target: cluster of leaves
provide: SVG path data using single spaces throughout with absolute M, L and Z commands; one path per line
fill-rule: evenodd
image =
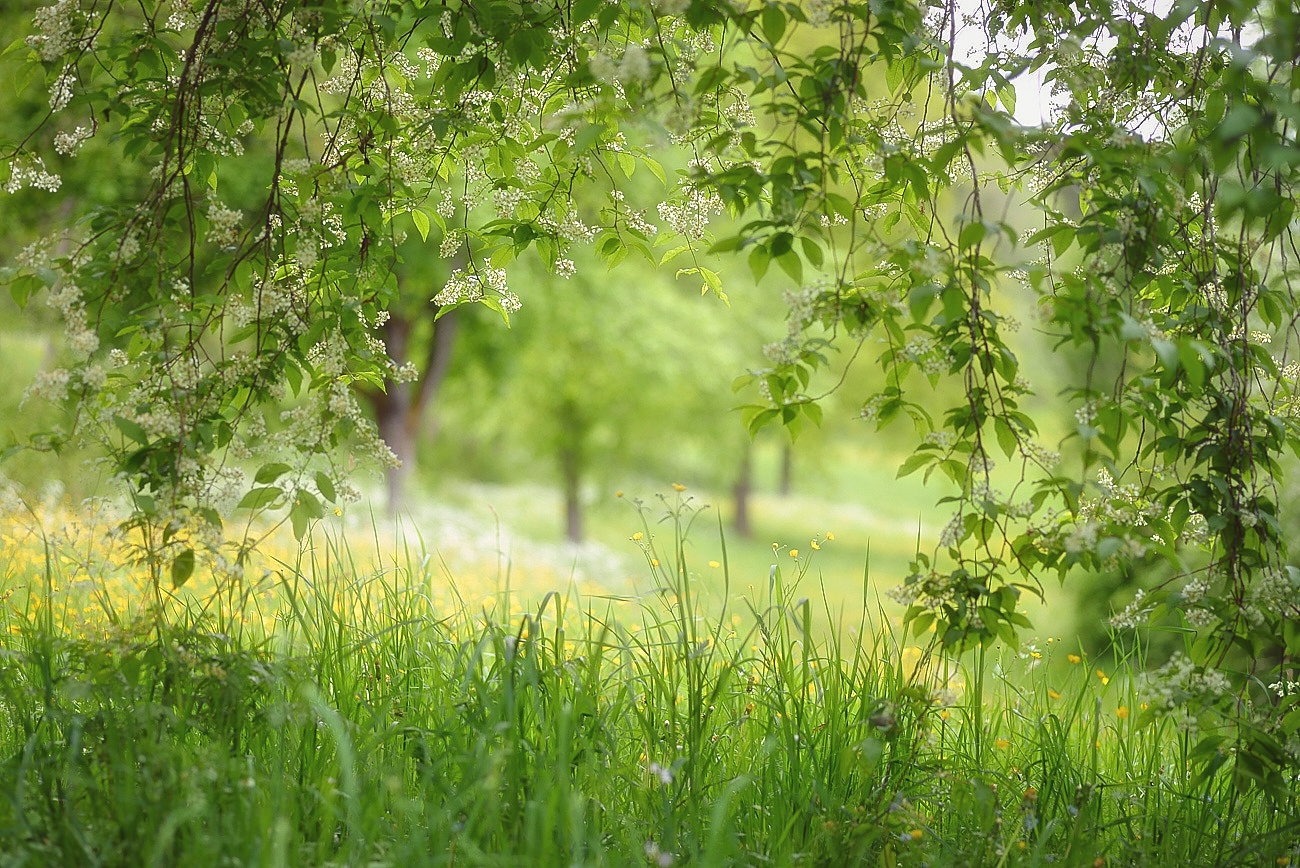
M 890 39 L 889 20 L 874 7 L 838 6 L 840 47 L 810 59 L 772 33 L 771 66 L 800 85 L 770 102 L 775 116 L 789 119 L 781 180 L 721 187 L 764 215 L 722 246 L 747 247 L 757 275 L 773 257 L 785 266 L 797 248 L 833 277 L 804 290 L 791 311 L 809 338 L 758 378 L 766 400 L 751 409 L 752 424 L 793 417 L 812 400 L 804 393 L 825 331 L 886 344 L 878 360 L 892 384 L 864 405 L 863 416 L 884 423 L 904 413 L 916 421 L 922 442 L 899 472 L 938 471 L 958 486 L 955 513 L 933 556 L 919 554 L 912 574 L 896 592 L 918 631 L 938 623 L 943 643 L 956 647 L 1015 637 L 1019 598 L 1049 574 L 1122 565 L 1137 569 L 1158 559 L 1174 563 L 1176 576 L 1115 619 L 1119 628 L 1181 610 L 1192 657 L 1208 676 L 1238 647 L 1249 662 L 1234 673 L 1239 700 L 1231 714 L 1197 710 L 1202 758 L 1221 758 L 1233 746 L 1237 773 L 1276 789 L 1299 752 L 1300 714 L 1282 676 L 1294 655 L 1300 588 L 1286 558 L 1275 492 L 1284 452 L 1300 448 L 1294 409 L 1298 368 L 1286 360 L 1296 320 L 1294 247 L 1296 79 L 1293 45 L 1300 17 L 1289 5 L 1177 3 L 1162 14 L 1134 3 L 1001 4 L 986 26 L 989 51 L 964 62 L 958 55 L 959 10 L 950 3 L 911 42 Z M 1081 455 L 1085 479 L 1059 468 L 1061 456 L 1035 441 L 1039 428 L 1020 405 L 1032 391 L 1017 356 L 1005 295 L 1019 280 L 1039 296 L 1040 330 L 1087 359 L 1067 444 Z M 1054 97 L 1050 117 L 1034 128 L 1016 122 L 1011 79 L 1027 70 L 1044 76 Z M 866 52 L 889 63 L 890 96 L 860 113 L 871 94 L 864 83 L 834 71 Z M 907 383 L 911 375 L 961 383 L 965 397 L 936 415 Z M 992 209 L 1029 207 L 1042 228 L 1023 234 Z M 819 251 L 836 219 L 848 222 L 826 260 Z M 940 218 L 954 192 L 963 199 L 955 221 Z
M 394 298 L 399 246 L 411 232 L 468 263 L 436 298 L 443 310 L 478 301 L 508 317 L 520 304 L 499 268 L 530 247 L 560 276 L 574 267 L 562 254 L 575 243 L 591 242 L 612 263 L 636 249 L 651 257 L 652 227 L 620 192 L 639 165 L 665 179 L 647 146 L 669 135 L 651 110 L 706 46 L 697 34 L 728 20 L 732 7 L 679 9 L 688 19 L 588 2 L 569 5 L 497 3 L 455 5 L 211 2 L 131 6 L 62 2 L 35 10 L 31 31 L 8 52 L 48 86 L 50 110 L 36 130 L 0 144 L 10 163 L 9 190 L 58 187 L 58 165 L 70 163 L 88 140 L 110 141 L 113 156 L 147 174 L 140 188 L 108 201 L 73 203 L 82 221 L 29 247 L 5 276 L 20 306 L 44 289 L 67 325 L 68 368 L 51 372 L 32 389 L 36 396 L 69 401 L 78 409 L 70 427 L 44 434 L 38 444 L 57 449 L 73 438 L 98 440 L 129 487 L 143 525 L 162 528 L 174 522 L 218 524 L 229 507 L 288 510 L 297 530 L 352 493 L 335 455 L 342 446 L 394 462 L 354 395 L 412 374 L 393 365 L 377 336 Z M 683 112 L 673 125 L 684 130 L 693 122 Z M 255 458 L 252 487 L 242 471 Z
M 957 485 L 953 521 L 898 592 L 918 630 L 936 622 L 948 647 L 1015 639 L 1020 597 L 1052 572 L 1167 559 L 1188 585 L 1158 589 L 1132 617 L 1182 609 L 1195 661 L 1209 672 L 1239 645 L 1256 661 L 1236 675 L 1245 713 L 1203 712 L 1207 757 L 1237 737 L 1237 771 L 1274 785 L 1300 752 L 1300 709 L 1247 686 L 1282 679 L 1282 662 L 1300 652 L 1293 628 L 1300 592 L 1284 558 L 1274 487 L 1282 451 L 1300 445 L 1293 413 L 1296 372 L 1284 358 L 1295 319 L 1293 244 L 1298 13 L 1288 4 L 1177 2 L 1161 13 L 1132 2 L 998 2 L 985 21 L 986 52 L 959 55 L 960 8 L 895 0 L 852 2 L 465 3 L 263 4 L 240 0 L 98 8 L 64 0 L 37 13 L 34 33 L 17 47 L 43 68 L 51 91 L 47 135 L 84 117 L 93 135 L 114 137 L 125 158 L 150 165 L 149 189 L 136 201 L 105 202 L 69 240 L 29 251 L 10 283 L 19 302 L 47 285 L 81 365 L 41 383 L 47 393 L 81 400 L 76 432 L 99 431 L 146 518 L 193 514 L 214 522 L 214 494 L 241 488 L 236 462 L 271 453 L 243 507 L 287 507 L 299 528 L 345 493 L 329 455 L 347 441 L 388 457 L 350 391 L 398 375 L 374 335 L 391 296 L 398 243 L 410 229 L 469 263 L 436 298 L 445 307 L 481 301 L 507 317 L 518 304 L 500 268 L 531 247 L 562 277 L 571 245 L 590 242 L 611 264 L 635 250 L 723 291 L 703 252 L 742 252 L 759 280 L 774 262 L 800 289 L 789 294 L 791 330 L 755 383 L 750 427 L 819 418 L 809 384 L 828 343 L 875 344 L 889 385 L 863 405 L 866 419 L 913 418 L 922 443 L 902 471 L 937 470 Z M 1062 469 L 1022 404 L 1033 392 L 1018 358 L 1005 296 L 1020 276 L 1041 298 L 1039 328 L 1089 359 L 1069 440 L 1096 484 Z M 663 140 L 689 149 L 692 167 L 657 211 L 665 230 L 656 231 L 619 188 L 639 167 L 663 175 L 650 150 Z M 1032 128 L 1015 121 L 1015 78 L 1029 71 L 1051 83 L 1052 117 Z M 2 147 L 13 159 L 9 186 L 52 185 L 33 136 Z M 962 400 L 936 413 L 917 392 L 917 380 L 960 384 Z M 707 222 L 724 208 L 740 219 L 734 235 L 711 239 Z M 1042 226 L 1025 237 L 1002 215 L 1024 204 Z M 55 142 L 66 153 L 85 135 L 80 126 Z M 232 210 L 221 197 L 243 187 L 247 206 Z M 1207 554 L 1185 568 L 1189 542 Z M 264 408 L 297 405 L 268 421 Z

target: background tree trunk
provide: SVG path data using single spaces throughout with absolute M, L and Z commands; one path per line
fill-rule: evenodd
M 733 489 L 734 511 L 734 523 L 736 532 L 743 538 L 750 538 L 752 534 L 749 512 L 749 498 L 752 491 L 752 442 L 747 438 L 741 452 L 741 459 Z
M 436 403 L 437 393 L 449 369 L 457 326 L 457 311 L 451 311 L 433 322 L 429 343 L 417 368 L 419 375 L 415 381 L 399 383 L 388 379 L 385 391 L 368 393 L 379 434 L 402 462 L 400 466 L 387 471 L 387 505 L 391 515 L 407 507 L 411 482 L 418 466 L 418 444 L 428 408 Z M 420 309 L 417 316 L 398 310 L 393 311 L 383 329 L 384 340 L 390 357 L 400 366 L 412 361 L 411 335 L 420 317 L 434 318 L 440 308 L 430 304 Z
M 581 459 L 577 448 L 566 447 L 560 450 L 560 460 L 565 503 L 566 538 L 573 543 L 581 543 L 583 536 L 583 519 L 581 499 Z
M 793 444 L 787 440 L 783 445 L 779 488 L 779 492 L 782 497 L 788 497 L 792 491 L 793 463 Z

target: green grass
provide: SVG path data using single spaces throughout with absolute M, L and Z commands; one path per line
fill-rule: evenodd
M 677 507 L 664 523 L 645 515 L 646 593 L 641 598 L 506 591 L 454 605 L 438 563 L 417 546 L 401 549 L 380 570 L 365 565 L 342 538 L 318 538 L 273 591 L 250 596 L 275 610 L 264 620 L 178 602 L 164 619 L 141 612 L 91 639 L 57 627 L 62 561 L 50 557 L 37 575 L 6 571 L 0 665 L 0 865 L 394 865 L 874 865 L 907 866 L 1277 865 L 1300 857 L 1300 810 L 1295 799 L 1272 803 L 1218 775 L 1194 784 L 1182 740 L 1166 725 L 1139 726 L 1130 664 L 1098 674 L 1089 662 L 1070 663 L 1066 643 L 1045 641 L 950 661 L 902 643 L 875 618 L 825 627 L 833 609 L 808 591 L 807 559 L 756 577 L 699 562 L 692 540 L 708 538 L 707 519 Z

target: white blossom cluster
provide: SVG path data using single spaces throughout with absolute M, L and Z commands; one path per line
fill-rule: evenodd
M 1199 733 L 1200 723 L 1198 713 L 1213 706 L 1222 698 L 1231 695 L 1232 685 L 1224 674 L 1214 669 L 1197 667 L 1192 660 L 1180 652 L 1176 652 L 1164 666 L 1142 679 L 1137 688 L 1137 700 L 1146 705 L 1157 715 L 1172 718 L 1178 729 L 1194 737 Z
M 1292 568 L 1284 569 L 1268 568 L 1262 571 L 1259 577 L 1250 588 L 1250 605 L 1262 612 L 1268 612 L 1293 618 L 1300 617 L 1300 574 Z
M 3 188 L 9 193 L 16 193 L 27 187 L 43 190 L 53 193 L 61 187 L 61 179 L 59 175 L 51 173 L 46 169 L 43 159 L 39 157 L 33 157 L 26 161 L 16 160 L 10 163 L 10 177 Z
M 1143 589 L 1138 589 L 1132 601 L 1120 612 L 1112 616 L 1109 620 L 1110 626 L 1116 629 L 1134 629 L 1141 625 L 1146 623 L 1148 617 L 1155 609 L 1155 605 L 1144 605 L 1147 592 Z
M 652 73 L 651 61 L 644 47 L 636 44 L 627 46 L 618 59 L 603 51 L 594 53 L 588 63 L 589 70 L 595 79 L 608 85 L 639 84 L 649 81 Z
M 954 548 L 959 544 L 964 534 L 965 515 L 960 511 L 956 511 L 942 530 L 938 543 L 941 548 Z
M 63 156 L 72 156 L 78 153 L 84 143 L 94 135 L 94 129 L 78 126 L 73 132 L 62 131 L 56 134 L 54 143 L 55 151 Z
M 1020 440 L 1019 449 L 1021 456 L 1028 461 L 1042 469 L 1049 470 L 1059 464 L 1062 454 L 1058 451 L 1048 449 L 1036 441 L 1025 438 Z
M 1280 680 L 1268 685 L 1269 690 L 1274 692 L 1277 697 L 1282 698 L 1292 695 L 1300 694 L 1300 682 L 1292 680 Z
M 65 324 L 65 336 L 69 349 L 81 357 L 88 357 L 99 348 L 99 338 L 89 327 L 81 290 L 75 283 L 64 281 L 47 297 L 47 304 L 59 313 Z
M 797 290 L 786 290 L 783 294 L 782 298 L 787 310 L 787 336 L 789 340 L 797 341 L 802 332 L 817 321 L 821 303 L 828 295 L 833 296 L 836 290 L 836 284 L 829 276 L 820 275 Z
M 792 364 L 798 359 L 801 349 L 801 344 L 796 338 L 787 336 L 784 340 L 766 343 L 762 348 L 763 356 L 775 365 L 787 365 Z
M 227 303 L 226 319 L 233 328 L 240 329 L 254 323 L 279 324 L 293 333 L 302 332 L 307 326 L 302 314 L 305 307 L 306 287 L 299 273 L 291 273 L 282 280 L 272 279 L 268 280 L 256 279 L 249 299 L 233 299 Z
M 929 376 L 939 375 L 952 368 L 953 358 L 951 352 L 929 335 L 916 335 L 908 341 L 902 350 L 902 358 L 917 365 L 923 373 Z
M 72 377 L 68 370 L 60 368 L 53 370 L 42 370 L 37 372 L 33 381 L 24 392 L 22 403 L 33 397 L 41 398 L 53 403 L 60 403 L 67 400 L 68 394 L 68 387 Z
M 880 411 L 886 400 L 884 395 L 878 394 L 873 396 L 865 402 L 862 408 L 859 412 L 859 418 L 864 421 L 874 421 L 878 420 Z
M 207 214 L 209 225 L 206 237 L 207 241 L 223 248 L 230 248 L 235 247 L 239 244 L 241 213 L 227 207 L 219 201 L 213 201 L 209 206 Z
M 928 610 L 937 611 L 962 599 L 968 599 L 971 592 L 970 579 L 955 579 L 952 575 L 931 570 L 923 576 L 912 576 L 909 581 L 886 590 L 885 594 L 902 606 L 907 607 L 918 605 Z M 978 616 L 971 615 L 969 619 L 970 628 L 978 630 L 983 626 Z
M 34 33 L 26 37 L 25 43 L 36 50 L 42 61 L 49 62 L 57 60 L 80 45 L 84 45 L 82 24 L 79 20 L 82 14 L 80 0 L 60 0 L 52 5 L 38 8 L 32 19 Z
M 615 214 L 616 221 L 621 220 L 626 227 L 647 236 L 654 236 L 658 231 L 657 227 L 647 221 L 643 210 L 634 209 L 626 205 L 626 197 L 623 192 L 615 189 L 611 191 L 610 196 Z
M 560 238 L 571 243 L 587 243 L 593 240 L 597 233 L 597 229 L 584 223 L 573 208 L 569 208 L 558 221 L 549 213 L 543 213 L 538 220 L 538 224 Z
M 808 24 L 816 28 L 825 28 L 833 25 L 832 13 L 843 4 L 840 0 L 807 0 L 803 4 L 802 8 Z
M 74 94 L 73 86 L 76 81 L 76 76 L 68 68 L 64 70 L 55 80 L 50 89 L 49 104 L 52 112 L 60 112 L 72 101 Z
M 719 195 L 711 189 L 703 189 L 689 183 L 683 188 L 677 201 L 660 203 L 657 208 L 660 217 L 672 231 L 690 240 L 700 240 L 705 236 L 709 222 L 723 211 L 723 204 Z
M 502 308 L 508 312 L 516 312 L 521 306 L 519 299 L 508 289 L 506 272 L 502 269 L 488 268 L 481 271 L 468 272 L 462 269 L 456 269 L 452 273 L 443 289 L 433 299 L 436 304 L 444 306 L 484 300 L 485 289 L 490 290 L 498 296 Z

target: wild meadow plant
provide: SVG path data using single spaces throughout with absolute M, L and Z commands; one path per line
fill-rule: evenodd
M 808 596 L 815 551 L 834 542 L 832 533 L 779 551 L 778 564 L 747 593 L 736 592 L 724 550 L 715 568 L 694 561 L 697 507 L 678 492 L 660 519 L 639 503 L 641 526 L 631 536 L 644 554 L 653 587 L 641 596 L 526 590 L 508 569 L 493 596 L 455 592 L 426 548 L 397 548 L 370 564 L 347 537 L 316 533 L 253 593 L 214 588 L 209 595 L 160 590 L 164 606 L 138 605 L 105 549 L 90 559 L 60 547 L 70 541 L 24 532 L 7 516 L 0 629 L 0 865 L 697 865 L 1080 866 L 1109 865 L 1284 865 L 1300 857 L 1300 807 L 1237 787 L 1227 774 L 1192 775 L 1187 732 L 1144 716 L 1141 647 L 1108 661 L 1089 660 L 1053 637 L 951 659 L 932 643 L 910 644 L 881 617 L 836 624 L 831 606 Z M 97 627 L 79 616 L 88 600 L 107 616 Z

